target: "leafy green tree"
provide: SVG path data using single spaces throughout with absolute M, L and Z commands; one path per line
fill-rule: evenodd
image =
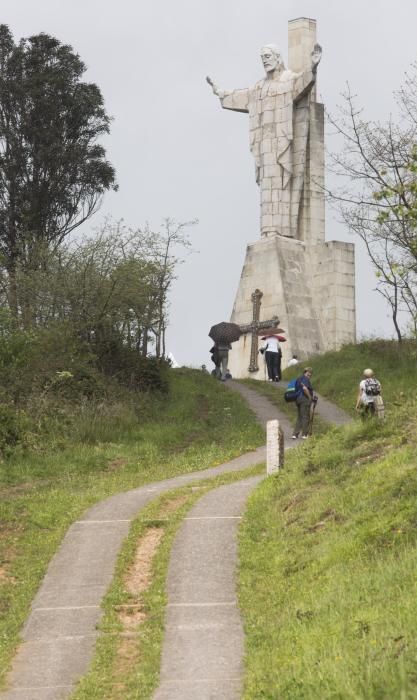
M 105 150 L 98 140 L 109 131 L 110 119 L 106 113 L 101 93 L 97 85 L 81 81 L 86 67 L 71 47 L 44 33 L 21 40 L 16 44 L 8 27 L 0 24 L 0 256 L 6 275 L 8 304 L 15 318 L 22 317 L 24 325 L 31 325 L 30 300 L 21 296 L 18 284 L 19 269 L 23 272 L 36 270 L 43 266 L 46 252 L 58 247 L 69 233 L 89 218 L 96 210 L 102 196 L 107 190 L 116 188 L 114 167 L 106 160 Z
M 154 232 L 147 226 L 134 230 L 127 227 L 121 222 L 107 221 L 101 230 L 95 232 L 93 236 L 77 242 L 63 243 L 43 258 L 43 265 L 36 270 L 22 272 L 19 267 L 16 277 L 21 296 L 30 299 L 33 327 L 45 328 L 57 322 L 71 324 L 74 330 L 84 341 L 93 345 L 119 342 L 146 357 L 150 352 L 161 358 L 165 356 L 165 330 L 168 322 L 169 296 L 180 262 L 179 249 L 190 245 L 187 235 L 185 223 L 179 224 L 167 218 L 160 232 Z M 0 306 L 7 296 L 7 282 L 0 273 Z

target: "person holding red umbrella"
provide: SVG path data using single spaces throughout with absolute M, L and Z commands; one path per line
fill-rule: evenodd
M 265 345 L 261 350 L 264 354 L 267 367 L 269 381 L 279 382 L 281 378 L 281 363 L 282 353 L 280 345 L 280 341 L 284 343 L 286 339 L 281 336 L 274 334 L 273 334 L 262 337 L 262 340 L 265 341 Z

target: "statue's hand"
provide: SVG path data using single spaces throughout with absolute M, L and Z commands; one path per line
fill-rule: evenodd
M 311 54 L 312 63 L 312 67 L 313 71 L 315 71 L 321 59 L 322 55 L 322 49 L 320 45 L 319 44 L 315 44 L 313 50 Z
M 218 87 L 208 75 L 206 78 L 207 83 L 212 87 L 213 92 L 215 95 L 220 97 L 222 93 L 221 92 L 218 88 Z

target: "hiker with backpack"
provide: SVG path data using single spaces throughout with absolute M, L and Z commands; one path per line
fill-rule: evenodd
M 372 369 L 369 368 L 364 370 L 363 374 L 363 378 L 360 382 L 359 387 L 356 404 L 356 410 L 361 412 L 363 418 L 370 416 L 375 416 L 380 419 L 384 418 L 384 406 L 381 394 L 381 384 L 376 378 Z
M 297 408 L 297 420 L 293 432 L 292 439 L 297 439 L 300 433 L 302 439 L 307 439 L 311 431 L 311 421 L 312 413 L 311 409 L 315 406 L 317 399 L 314 394 L 311 382 L 311 377 L 313 371 L 311 367 L 306 367 L 301 376 L 296 379 L 294 388 L 295 396 L 295 401 Z

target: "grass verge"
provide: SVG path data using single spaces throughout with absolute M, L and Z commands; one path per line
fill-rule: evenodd
M 286 455 L 286 468 L 279 475 L 264 481 L 251 497 L 240 533 L 240 600 L 245 620 L 247 674 L 244 698 L 303 700 L 339 698 L 345 700 L 364 698 L 368 700 L 417 698 L 417 637 L 415 633 L 417 610 L 417 536 L 416 403 L 406 386 L 415 376 L 407 354 L 391 364 L 394 349 L 383 343 L 382 350 L 389 363 L 372 347 L 373 361 L 363 354 L 363 348 L 349 351 L 356 364 L 348 369 L 352 380 L 363 366 L 371 365 L 381 378 L 390 407 L 388 420 L 384 423 L 374 421 L 356 422 L 342 429 L 335 428 Z M 333 368 L 328 358 L 318 358 L 314 364 L 316 377 L 320 373 L 320 391 L 337 398 L 344 409 L 349 407 L 346 390 L 348 381 L 340 381 L 347 371 L 346 356 L 341 351 L 334 366 L 334 372 L 340 379 L 330 386 Z M 408 391 L 406 404 L 394 405 L 400 391 Z M 405 379 L 401 374 L 408 365 L 409 371 Z
M 221 384 L 197 371 L 177 370 L 172 373 L 170 395 L 149 406 L 148 415 L 137 418 L 128 406 L 121 406 L 117 417 L 104 407 L 98 415 L 80 412 L 79 420 L 72 427 L 71 444 L 66 440 L 63 450 L 53 434 L 41 453 L 15 455 L 0 465 L 0 684 L 4 679 L 8 666 L 19 639 L 20 630 L 27 616 L 30 604 L 46 571 L 47 566 L 70 524 L 94 503 L 110 495 L 169 477 L 203 469 L 226 461 L 263 443 L 263 432 L 241 398 L 225 389 Z
M 330 352 L 307 359 L 301 367 L 285 369 L 283 381 L 289 381 L 300 374 L 304 366 L 312 365 L 314 371 L 313 378 L 313 385 L 316 390 L 331 401 L 333 401 L 352 415 L 355 415 L 355 406 L 359 383 L 364 369 L 371 367 L 382 384 L 383 396 L 389 412 L 414 399 L 417 376 L 417 342 L 410 340 L 399 344 L 395 341 L 378 339 L 365 341 L 355 345 L 347 345 L 337 352 Z

